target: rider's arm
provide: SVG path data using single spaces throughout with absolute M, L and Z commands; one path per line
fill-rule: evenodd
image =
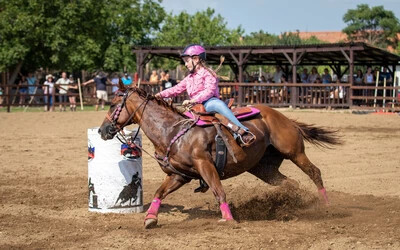
M 187 81 L 185 77 L 179 84 L 178 84 L 173 87 L 167 89 L 162 91 L 159 93 L 162 98 L 165 98 L 174 97 L 182 93 L 186 90 L 186 85 Z
M 190 101 L 192 103 L 202 103 L 207 100 L 214 96 L 216 91 L 218 87 L 218 79 L 211 74 L 212 73 L 208 73 L 203 77 L 204 90 L 203 90 L 195 95 Z

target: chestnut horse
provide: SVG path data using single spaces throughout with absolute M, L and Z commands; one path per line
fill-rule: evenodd
M 327 198 L 320 171 L 308 158 L 305 153 L 304 140 L 316 145 L 324 146 L 341 144 L 339 140 L 335 135 L 336 131 L 305 124 L 291 120 L 279 112 L 264 105 L 255 105 L 254 107 L 260 110 L 260 114 L 243 122 L 256 136 L 256 140 L 250 147 L 241 149 L 244 156 L 235 163 L 232 156 L 228 154 L 223 177 L 219 175 L 214 165 L 216 129 L 212 126 L 208 127 L 192 126 L 184 135 L 182 131 L 189 126 L 183 121 L 188 119 L 179 112 L 170 104 L 153 96 L 138 88 L 131 88 L 125 89 L 121 83 L 120 88 L 112 102 L 106 118 L 99 129 L 102 139 L 112 139 L 123 127 L 133 123 L 139 124 L 145 134 L 154 145 L 156 155 L 164 157 L 169 152 L 168 157 L 169 167 L 158 160 L 162 169 L 166 174 L 166 178 L 156 192 L 145 219 L 145 227 L 149 228 L 157 225 L 159 205 L 165 197 L 193 179 L 203 179 L 211 190 L 219 203 L 222 214 L 222 221 L 233 220 L 221 181 L 238 175 L 247 171 L 267 183 L 273 185 L 279 185 L 288 178 L 278 171 L 283 159 L 289 159 L 311 178 L 327 203 Z M 183 135 L 177 139 L 178 132 Z M 170 145 L 175 136 L 176 141 Z

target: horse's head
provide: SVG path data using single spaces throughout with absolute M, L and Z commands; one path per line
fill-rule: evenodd
M 125 88 L 125 87 L 120 79 L 119 84 L 119 90 L 115 94 L 115 96 L 111 102 L 110 108 L 101 126 L 98 131 L 104 141 L 105 140 L 111 139 L 120 131 L 126 126 L 134 123 L 138 123 L 141 116 L 138 112 L 142 113 L 147 103 L 148 99 L 140 96 L 136 88 Z

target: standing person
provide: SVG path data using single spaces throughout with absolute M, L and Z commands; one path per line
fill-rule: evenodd
M 273 76 L 274 83 L 281 83 L 281 77 L 282 79 L 283 72 L 279 66 L 276 66 L 276 70 Z
M 34 76 L 32 72 L 29 72 L 28 75 L 27 80 L 27 84 L 32 86 L 29 86 L 28 89 L 28 93 L 29 95 L 33 95 L 36 94 L 37 87 L 33 86 L 37 84 L 37 80 L 35 76 Z M 34 96 L 30 98 L 32 99 L 30 100 L 35 100 L 36 103 L 36 97 Z
M 0 108 L 2 108 L 3 98 L 3 91 L 1 87 L 0 88 Z
M 119 78 L 118 73 L 113 73 L 112 76 L 111 80 L 112 88 L 112 93 L 116 93 L 114 92 L 118 91 L 119 87 L 118 89 Z
M 50 74 L 46 76 L 46 81 L 44 82 L 44 86 L 48 86 L 49 87 L 44 87 L 45 101 L 46 104 L 45 107 L 44 106 L 45 111 L 49 111 L 47 109 L 48 105 L 47 104 L 49 104 L 50 108 L 50 112 L 54 111 L 53 101 L 53 94 L 52 96 L 54 89 L 54 79 L 53 75 Z
M 223 101 L 219 99 L 218 79 L 215 72 L 210 69 L 205 65 L 206 53 L 205 49 L 201 45 L 191 44 L 186 47 L 181 55 L 181 57 L 190 72 L 180 83 L 172 87 L 155 94 L 157 98 L 167 98 L 176 96 L 182 93 L 186 90 L 190 98 L 189 100 L 185 100 L 182 104 L 185 106 L 193 104 L 203 104 L 206 111 L 209 112 L 216 112 L 228 118 L 233 124 L 229 124 L 231 125 L 236 137 L 241 138 L 242 146 L 250 146 L 256 139 L 254 134 L 250 132 L 248 128 L 241 124 L 238 119 L 234 116 L 232 112 Z
M 88 84 L 95 83 L 95 90 L 97 99 L 97 103 L 95 109 L 97 112 L 98 110 L 100 102 L 102 110 L 104 110 L 105 102 L 108 101 L 108 96 L 106 86 L 109 81 L 106 76 L 103 72 L 99 72 L 93 79 L 89 80 L 82 84 L 84 86 L 86 86 Z
M 76 94 L 80 93 L 79 92 L 78 89 L 78 85 L 76 84 L 74 80 L 73 75 L 70 75 L 69 78 L 68 95 L 70 106 L 70 111 L 76 111 Z
M 308 69 L 306 68 L 304 68 L 303 71 L 300 76 L 300 79 L 302 83 L 308 83 L 308 75 L 309 77 L 308 73 Z
M 128 75 L 129 74 L 125 72 L 124 75 L 124 77 L 122 77 L 122 81 L 125 87 L 131 87 L 132 83 L 132 78 Z
M 26 85 L 28 84 L 25 76 L 21 74 L 21 78 L 19 82 L 20 87 L 19 90 L 20 97 L 19 102 L 19 103 L 20 108 L 23 104 L 25 107 L 25 101 L 28 91 L 28 87 Z
M 317 79 L 319 78 L 320 80 L 320 76 L 318 72 L 316 67 L 312 67 L 311 73 L 309 74 L 308 78 L 308 82 L 311 83 L 317 83 Z
M 60 104 L 59 106 L 60 112 L 65 111 L 66 111 L 66 104 L 68 101 L 67 94 L 70 82 L 71 81 L 67 78 L 67 74 L 66 72 L 62 72 L 61 78 L 58 79 L 56 83 L 56 85 L 59 90 L 59 98 Z
M 157 71 L 155 70 L 153 70 L 151 75 L 150 76 L 149 82 L 152 83 L 157 83 L 159 82 L 159 78 L 157 74 Z
M 172 87 L 176 85 L 177 83 L 174 79 L 170 79 L 170 75 L 169 75 L 168 71 L 164 71 L 165 74 L 162 79 L 161 77 L 161 82 L 162 90 L 164 90 Z

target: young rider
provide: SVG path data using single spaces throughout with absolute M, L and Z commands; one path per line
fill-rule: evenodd
M 206 55 L 206 51 L 201 45 L 195 44 L 191 44 L 186 47 L 181 55 L 181 57 L 190 72 L 190 74 L 184 78 L 181 82 L 173 87 L 167 89 L 156 94 L 156 97 L 161 98 L 165 98 L 174 97 L 180 94 L 186 90 L 191 100 L 185 100 L 182 105 L 199 104 L 203 104 L 206 111 L 209 112 L 216 112 L 223 115 L 238 127 L 235 132 L 237 136 L 241 136 L 243 142 L 242 146 L 248 146 L 255 141 L 255 136 L 250 132 L 248 128 L 241 124 L 228 107 L 219 97 L 218 79 L 215 72 L 210 69 L 205 65 Z

